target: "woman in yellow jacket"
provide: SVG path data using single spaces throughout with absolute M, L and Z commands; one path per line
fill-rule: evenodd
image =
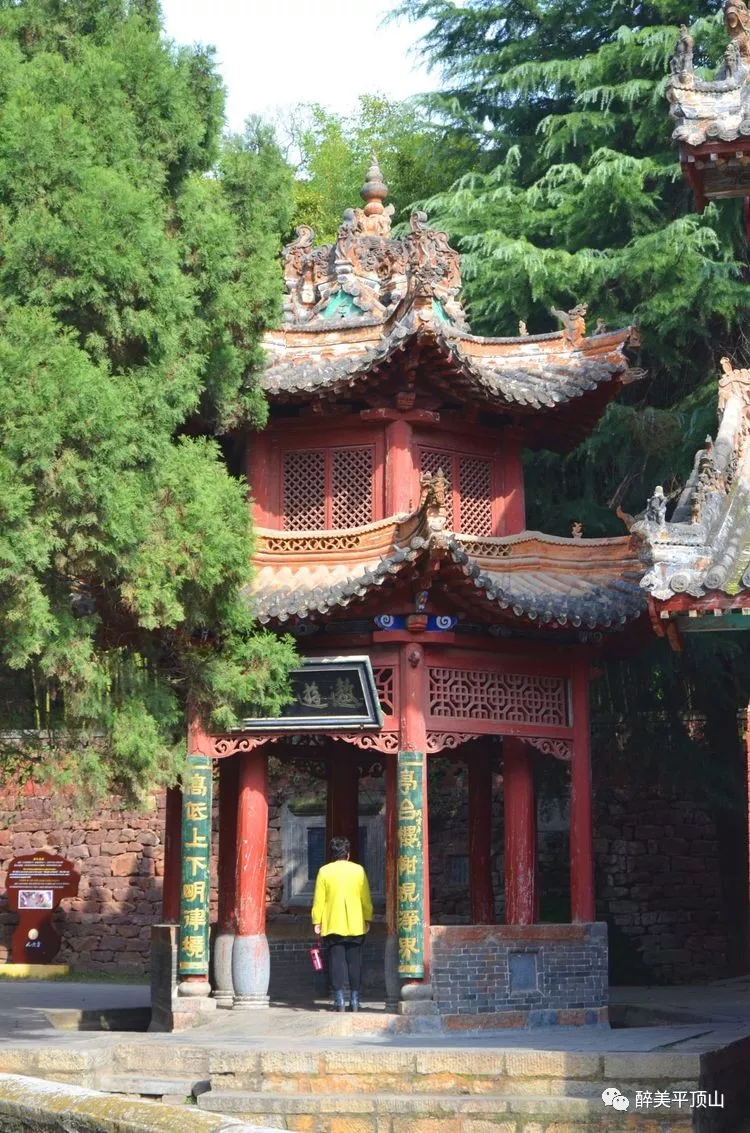
M 361 957 L 364 935 L 369 931 L 373 910 L 368 881 L 363 867 L 350 861 L 350 841 L 345 838 L 333 838 L 330 847 L 331 861 L 320 868 L 317 874 L 312 911 L 312 920 L 315 933 L 320 936 L 328 956 L 330 980 L 334 993 L 335 1010 L 345 1011 L 344 986 L 348 975 L 351 996 L 350 1003 L 352 1012 L 360 1008 Z

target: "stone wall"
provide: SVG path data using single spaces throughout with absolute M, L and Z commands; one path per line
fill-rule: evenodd
M 657 785 L 613 784 L 600 780 L 595 789 L 595 850 L 598 918 L 609 921 L 614 977 L 620 982 L 675 982 L 717 978 L 734 973 L 729 956 L 730 912 L 746 899 L 726 900 L 726 875 L 715 818 L 694 801 Z M 121 810 L 116 799 L 89 818 L 61 799 L 29 785 L 20 792 L 0 794 L 0 881 L 11 857 L 44 848 L 67 855 L 82 875 L 78 899 L 65 901 L 54 917 L 64 941 L 60 959 L 80 971 L 148 971 L 150 926 L 160 921 L 163 860 L 164 797 L 158 797 L 146 813 Z M 457 924 L 469 922 L 468 883 L 454 867 L 468 852 L 468 803 L 464 762 L 453 757 L 430 761 L 430 850 L 433 923 Z M 296 939 L 297 945 L 280 948 L 276 964 L 305 986 L 310 939 L 306 907 L 290 908 L 283 905 L 282 808 L 288 798 L 324 798 L 325 784 L 308 768 L 270 761 L 268 889 L 269 934 L 273 940 Z M 566 809 L 547 796 L 539 807 L 539 853 L 542 920 L 561 921 L 569 915 Z M 493 878 L 498 919 L 502 919 L 502 784 L 498 773 L 495 784 Z M 0 892 L 0 964 L 6 960 L 17 916 L 9 912 L 4 892 Z M 214 858 L 212 908 L 216 907 Z
M 63 941 L 58 960 L 80 970 L 140 973 L 148 970 L 151 926 L 161 918 L 163 862 L 164 796 L 154 799 L 151 809 L 142 813 L 119 809 L 116 799 L 91 817 L 81 817 L 79 808 L 29 783 L 20 792 L 0 794 L 0 874 L 4 875 L 11 858 L 41 849 L 58 851 L 71 860 L 81 875 L 78 898 L 65 900 L 53 915 Z M 17 923 L 17 914 L 10 912 L 4 890 L 0 899 L 0 963 L 8 959 L 11 934 Z
M 652 786 L 637 793 L 626 787 L 611 788 L 597 797 L 595 809 L 595 859 L 597 875 L 597 914 L 606 915 L 619 934 L 619 941 L 611 939 L 615 963 L 623 969 L 621 982 L 683 982 L 719 978 L 731 974 L 728 955 L 728 933 L 722 906 L 722 886 L 717 829 L 714 819 L 701 807 L 671 791 Z
M 605 924 L 489 926 L 434 926 L 431 931 L 433 996 L 442 1015 L 481 1015 L 511 1012 L 514 1025 L 535 1025 L 597 1023 L 606 1021 L 607 985 L 607 933 Z

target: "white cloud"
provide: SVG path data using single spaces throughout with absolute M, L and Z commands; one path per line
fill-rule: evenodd
M 402 22 L 382 26 L 383 17 L 394 5 L 372 5 L 360 0 L 231 0 L 162 0 L 166 33 L 180 44 L 202 43 L 216 46 L 218 65 L 228 89 L 227 113 L 230 128 L 237 131 L 250 113 L 264 114 L 303 101 L 319 102 L 333 110 L 346 113 L 354 107 L 359 94 L 380 93 L 397 100 L 436 86 L 436 77 L 426 73 L 416 56 L 408 53 L 426 27 Z

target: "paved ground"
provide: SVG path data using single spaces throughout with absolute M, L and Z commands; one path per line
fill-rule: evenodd
M 356 1017 L 335 1015 L 322 1003 L 315 1009 L 276 1005 L 267 1010 L 241 1013 L 218 1010 L 214 1021 L 198 1029 L 178 1035 L 128 1035 L 128 1042 L 160 1042 L 198 1047 L 217 1046 L 248 1049 L 331 1048 L 504 1048 L 593 1052 L 703 1051 L 719 1047 L 750 1034 L 750 976 L 698 987 L 611 988 L 611 1003 L 655 1024 L 610 1029 L 602 1027 L 509 1029 L 487 1033 L 439 1033 L 427 1021 L 423 1033 L 393 1034 L 383 1030 L 383 1008 L 373 1004 Z M 33 981 L 0 981 L 0 1048 L 42 1044 L 50 1048 L 80 1049 L 119 1041 L 115 1033 L 56 1029 L 53 1022 L 70 1024 L 70 1012 L 147 1007 L 150 989 L 146 985 Z

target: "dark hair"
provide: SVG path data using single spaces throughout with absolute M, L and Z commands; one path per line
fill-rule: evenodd
M 335 837 L 331 840 L 330 847 L 330 856 L 333 861 L 346 859 L 350 852 L 350 842 L 348 838 Z

